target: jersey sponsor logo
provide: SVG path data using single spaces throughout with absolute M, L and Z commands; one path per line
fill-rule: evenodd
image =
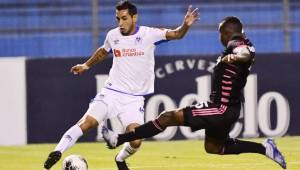
M 118 50 L 120 49 L 115 49 L 113 50 L 115 58 L 116 57 L 128 57 L 141 56 L 145 54 L 143 51 L 138 51 L 137 49 L 133 48 L 129 49 L 124 49 Z
M 231 42 L 231 44 L 233 47 L 237 47 L 243 45 L 245 45 L 245 42 L 241 41 L 240 41 L 234 40 L 236 41 Z
M 121 51 L 116 49 L 114 49 L 113 52 L 115 57 L 121 57 Z

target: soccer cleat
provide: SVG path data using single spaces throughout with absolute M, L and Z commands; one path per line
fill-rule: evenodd
M 118 135 L 116 134 L 112 131 L 107 128 L 108 127 L 103 126 L 102 128 L 102 132 L 103 138 L 107 145 L 109 149 L 115 149 L 117 146 L 118 139 Z
M 117 161 L 115 156 L 115 161 L 118 168 L 118 170 L 129 170 L 129 169 L 125 161 L 120 162 L 122 161 Z
M 284 157 L 280 151 L 278 149 L 274 141 L 275 140 L 268 138 L 270 139 L 266 139 L 263 144 L 265 146 L 266 150 L 266 156 L 271 159 L 277 163 L 284 169 L 286 169 L 286 162 Z
M 49 170 L 55 163 L 59 161 L 62 155 L 63 154 L 59 151 L 54 151 L 50 153 L 47 159 L 44 164 L 44 168 L 47 170 Z

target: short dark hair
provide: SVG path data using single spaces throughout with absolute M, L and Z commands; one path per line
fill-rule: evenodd
M 229 16 L 225 18 L 224 18 L 221 23 L 219 30 L 222 31 L 220 30 L 226 29 L 226 31 L 238 32 L 242 32 L 243 28 L 243 25 L 239 18 L 234 16 Z
M 117 11 L 118 10 L 121 10 L 128 9 L 128 13 L 132 16 L 137 14 L 137 9 L 135 5 L 129 1 L 127 0 L 122 0 L 118 2 L 116 6 Z

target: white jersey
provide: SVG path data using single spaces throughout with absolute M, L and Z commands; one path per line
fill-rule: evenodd
M 104 42 L 102 46 L 107 52 L 113 52 L 113 63 L 109 73 L 109 77 L 105 84 L 105 88 L 127 94 L 141 96 L 148 94 L 154 93 L 154 81 L 155 77 L 154 72 L 154 51 L 157 44 L 162 41 L 166 39 L 166 35 L 167 29 L 162 29 L 154 28 L 143 26 L 138 26 L 134 35 L 124 36 L 120 33 L 119 27 L 109 31 Z

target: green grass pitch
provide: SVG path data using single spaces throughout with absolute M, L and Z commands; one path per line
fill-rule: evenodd
M 133 170 L 278 170 L 282 168 L 278 165 L 264 156 L 255 154 L 246 154 L 226 156 L 212 155 L 205 153 L 203 146 L 203 141 L 189 140 L 184 140 L 180 141 L 167 141 L 163 142 L 151 141 L 145 141 L 140 151 L 126 161 Z M 55 144 L 33 144 L 35 145 L 30 145 L 15 147 L 0 147 L 0 170 L 41 170 L 44 161 L 48 154 L 55 146 Z M 63 157 L 52 169 L 55 170 L 60 170 L 62 165 L 62 159 L 71 154 L 79 154 L 83 156 L 87 159 L 89 166 L 89 170 L 115 170 L 116 168 L 114 162 L 115 155 L 121 147 L 115 150 L 108 150 L 104 143 L 93 143 L 78 143 L 65 153 L 64 152 Z M 285 156 L 288 164 L 288 170 L 300 170 L 300 137 L 285 137 L 281 138 L 277 138 L 276 143 Z M 249 139 L 253 141 L 261 142 L 265 139 L 259 138 L 261 139 Z

